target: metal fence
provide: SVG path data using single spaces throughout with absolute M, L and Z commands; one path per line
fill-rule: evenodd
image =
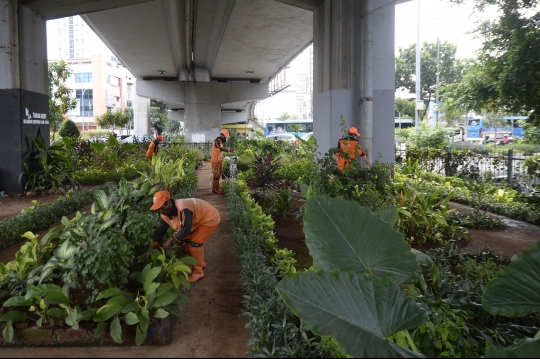
M 409 148 L 396 150 L 396 163 L 407 163 L 407 159 L 410 158 L 411 162 L 418 161 L 418 166 L 423 170 L 447 176 L 462 177 L 467 177 L 475 179 L 493 179 L 496 181 L 506 181 L 511 185 L 520 185 L 530 186 L 539 183 L 539 179 L 530 177 L 526 172 L 523 165 L 526 159 L 539 154 L 514 154 L 513 149 L 509 149 L 503 153 L 492 151 L 486 149 L 480 152 L 466 151 L 451 151 L 448 146 L 444 150 L 431 148 L 411 149 Z

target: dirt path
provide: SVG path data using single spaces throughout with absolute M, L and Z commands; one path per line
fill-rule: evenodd
M 239 266 L 229 229 L 228 214 L 224 197 L 212 193 L 210 181 L 210 163 L 206 162 L 198 169 L 199 184 L 196 197 L 205 200 L 215 206 L 220 212 L 221 222 L 205 246 L 205 258 L 207 263 L 204 279 L 194 284 L 188 294 L 188 301 L 182 308 L 184 316 L 178 320 L 173 331 L 173 338 L 171 344 L 166 346 L 59 348 L 16 348 L 0 349 L 0 358 L 17 357 L 36 357 L 59 358 L 63 357 L 82 358 L 99 357 L 104 358 L 127 357 L 133 358 L 156 357 L 198 358 L 221 357 L 248 357 L 248 341 L 252 338 L 246 328 L 247 318 L 241 316 L 243 293 L 242 283 L 238 274 Z
M 487 230 L 469 229 L 471 239 L 464 248 L 466 251 L 477 251 L 488 247 L 492 250 L 499 253 L 508 258 L 520 253 L 531 248 L 536 242 L 540 241 L 540 227 L 526 222 L 514 220 L 497 214 L 489 213 L 493 217 L 501 219 L 508 227 L 501 229 Z M 450 207 L 462 212 L 474 210 L 470 207 L 456 203 L 450 203 Z

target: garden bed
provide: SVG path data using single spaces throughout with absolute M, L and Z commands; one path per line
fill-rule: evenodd
M 15 333 L 12 343 L 7 342 L 0 336 L 0 347 L 44 347 L 79 346 L 83 347 L 94 346 L 135 346 L 136 326 L 129 326 L 122 323 L 122 344 L 116 343 L 112 338 L 108 329 L 96 336 L 97 323 L 89 321 L 85 322 L 81 322 L 79 329 L 73 329 L 65 324 L 63 320 L 59 319 L 58 325 L 38 327 L 39 326 L 32 326 L 27 323 L 20 323 L 15 326 Z M 150 322 L 146 338 L 143 345 L 167 345 L 171 342 L 173 326 L 172 326 L 176 319 L 169 317 L 162 319 L 154 319 Z M 6 323 L 0 323 L 0 332 L 4 329 Z

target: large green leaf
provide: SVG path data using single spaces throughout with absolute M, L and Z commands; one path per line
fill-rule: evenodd
M 27 299 L 23 296 L 16 296 L 10 298 L 4 302 L 3 306 L 5 307 L 20 306 L 27 306 L 32 305 L 32 301 L 29 299 Z
M 69 242 L 69 240 L 65 240 L 61 245 L 57 247 L 54 253 L 55 256 L 60 260 L 67 260 L 72 257 L 73 257 L 80 247 L 79 246 L 71 245 Z
M 158 307 L 157 308 L 165 306 L 171 304 L 177 296 L 178 295 L 170 292 L 167 292 L 160 295 L 155 298 L 154 307 Z
M 0 322 L 15 322 L 22 321 L 26 320 L 27 316 L 27 314 L 23 312 L 16 310 L 11 311 L 7 312 L 0 316 Z
M 106 191 L 100 190 L 96 190 L 93 194 L 95 201 L 96 205 L 98 206 L 99 210 L 103 211 L 107 210 L 110 204 L 109 198 L 105 192 Z
M 43 297 L 44 296 L 48 293 L 53 292 L 57 292 L 62 293 L 62 289 L 60 286 L 52 284 L 41 284 L 39 285 L 28 289 L 27 293 L 25 296 L 26 299 Z
M 110 332 L 111 336 L 116 343 L 121 344 L 122 342 L 122 330 L 119 318 L 117 317 L 115 318 L 114 318 L 110 325 Z
M 540 338 L 525 338 L 520 341 L 516 343 L 509 347 L 491 346 L 487 346 L 485 358 L 540 358 Z
M 322 271 L 317 272 L 309 271 L 297 274 L 292 277 L 285 277 L 277 286 L 277 290 L 285 302 L 297 316 L 304 320 L 313 331 L 320 335 L 330 335 L 336 338 L 345 352 L 356 357 L 424 357 L 386 339 L 399 331 L 418 327 L 426 321 L 427 313 L 412 298 L 408 297 L 388 278 L 378 278 L 370 274 L 360 274 L 353 272 L 343 273 L 336 270 L 330 273 Z
M 330 271 L 336 268 L 343 272 L 352 270 L 359 273 L 371 273 L 378 277 L 395 277 L 402 281 L 414 280 L 420 277 L 421 271 L 409 244 L 405 242 L 403 235 L 395 231 L 390 224 L 382 220 L 379 215 L 372 214 L 368 208 L 361 207 L 355 202 L 337 198 L 317 195 L 312 197 L 307 203 L 304 218 L 304 231 L 306 235 L 306 243 L 313 258 L 313 263 L 316 268 Z
M 508 317 L 518 317 L 527 315 L 534 312 L 540 311 L 540 242 L 536 242 L 529 250 L 523 252 L 495 278 L 487 285 L 482 295 L 482 302 L 485 310 L 494 315 L 500 315 Z

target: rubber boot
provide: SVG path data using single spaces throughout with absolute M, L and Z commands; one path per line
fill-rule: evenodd
M 198 262 L 199 264 L 193 266 L 192 271 L 188 278 L 188 282 L 193 283 L 204 277 L 203 266 L 204 263 L 205 265 L 204 256 L 204 248 L 203 246 L 199 247 L 195 247 L 189 246 L 191 247 L 189 251 L 190 252 L 190 256 L 194 257 Z
M 219 179 L 214 179 L 213 182 L 213 188 L 212 192 L 218 194 L 223 195 L 224 193 L 220 190 L 220 186 Z

